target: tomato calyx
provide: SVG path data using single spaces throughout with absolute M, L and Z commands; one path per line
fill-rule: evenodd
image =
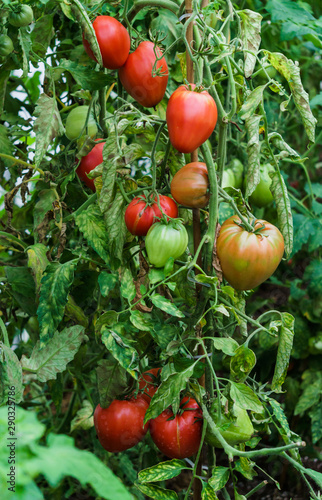
M 250 218 L 252 219 L 247 219 L 248 227 L 245 221 L 239 220 L 240 221 L 234 220 L 234 223 L 246 231 L 250 233 L 252 233 L 263 238 L 264 236 L 267 237 L 267 235 L 263 235 L 262 232 L 265 228 L 266 227 L 264 223 L 260 222 L 254 217 Z M 250 230 L 251 227 L 251 232 Z
M 183 86 L 184 88 L 185 86 L 186 90 L 197 93 L 201 93 L 204 91 L 208 91 L 210 87 L 206 87 L 202 85 L 198 85 L 188 82 L 185 78 Z

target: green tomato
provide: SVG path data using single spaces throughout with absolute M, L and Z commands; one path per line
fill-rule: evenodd
M 272 180 L 268 174 L 269 172 L 273 172 L 274 168 L 269 164 L 267 164 L 260 168 L 260 181 L 255 190 L 249 198 L 250 202 L 256 206 L 260 208 L 264 207 L 270 204 L 273 200 L 273 196 L 270 190 L 270 186 L 272 182 Z M 245 178 L 244 187 L 246 189 L 247 180 Z
M 242 163 L 239 159 L 235 158 L 229 164 L 229 166 L 228 171 L 230 168 L 233 172 L 235 177 L 235 185 L 236 189 L 238 189 L 242 187 L 243 176 L 243 172 L 244 168 Z
M 77 139 L 82 133 L 94 137 L 98 131 L 97 126 L 92 113 L 89 116 L 86 130 L 83 130 L 85 125 L 89 107 L 87 106 L 79 106 L 79 107 L 72 109 L 68 115 L 65 126 L 66 132 L 65 132 L 68 139 L 71 140 Z
M 149 262 L 156 267 L 163 267 L 171 256 L 176 260 L 183 254 L 187 247 L 188 243 L 188 234 L 185 228 L 181 222 L 175 219 L 171 219 L 167 224 L 160 222 L 153 224 L 148 231 L 145 241 Z
M 223 174 L 222 187 L 222 188 L 229 187 L 236 187 L 236 181 L 235 176 L 233 170 L 229 168 L 230 169 L 224 170 Z
M 32 8 L 28 5 L 24 4 L 16 6 L 13 11 L 10 11 L 9 15 L 8 20 L 11 25 L 15 27 L 23 27 L 28 25 L 32 23 L 33 21 L 33 12 Z
M 5 57 L 9 55 L 14 49 L 13 43 L 11 39 L 11 38 L 6 35 L 0 35 L 0 56 L 4 56 Z
M 205 19 L 205 23 L 210 27 L 214 29 L 216 27 L 217 21 L 217 17 L 216 12 L 212 12 L 206 16 Z
M 271 65 L 269 64 L 264 64 L 265 70 L 270 78 L 274 79 L 276 77 L 277 73 L 276 69 Z M 256 76 L 261 83 L 265 83 L 268 81 L 267 78 L 267 77 L 263 69 L 261 69 Z
M 220 426 L 218 426 L 217 419 L 216 403 L 214 403 L 209 412 L 220 433 L 225 440 L 232 446 L 248 441 L 254 432 L 253 426 L 248 416 L 247 411 L 235 405 L 234 408 L 234 412 L 235 420 L 233 417 L 229 418 L 222 411 Z M 207 426 L 205 439 L 207 443 L 215 447 L 222 448 L 222 446 L 214 434 L 210 429 L 210 426 Z

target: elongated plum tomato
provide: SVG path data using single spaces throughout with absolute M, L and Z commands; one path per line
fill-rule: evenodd
M 182 255 L 186 249 L 188 244 L 188 234 L 184 226 L 180 221 L 175 219 L 167 224 L 161 222 L 153 224 L 148 231 L 145 242 L 149 262 L 156 267 L 163 267 L 171 256 L 176 259 Z
M 133 398 L 129 400 L 115 400 L 104 410 L 99 404 L 96 408 L 94 414 L 94 424 L 98 438 L 102 446 L 109 452 L 118 452 L 126 450 L 134 446 L 143 439 L 148 429 L 148 423 L 143 427 L 144 419 L 148 404 L 143 397 L 138 396 L 138 398 Z
M 168 80 L 168 67 L 164 57 L 157 62 L 155 70 L 159 73 L 153 77 L 152 73 L 153 67 L 156 60 L 155 50 L 158 57 L 162 57 L 162 52 L 157 46 L 154 50 L 154 44 L 148 40 L 140 43 L 136 50 L 130 54 L 124 65 L 119 70 L 119 74 L 121 82 L 127 92 L 140 104 L 145 107 L 153 107 L 161 101 L 165 93 Z
M 237 290 L 248 290 L 258 286 L 270 277 L 274 272 L 278 266 L 282 258 L 284 251 L 284 240 L 282 234 L 275 226 L 264 220 L 256 219 L 254 227 L 256 232 L 249 232 L 237 224 L 241 223 L 239 217 L 234 215 L 225 221 L 222 226 L 217 241 L 217 253 L 225 279 Z
M 182 85 L 174 91 L 169 100 L 166 113 L 166 119 L 168 127 L 169 137 L 172 144 L 179 152 L 186 153 L 190 153 L 196 149 L 208 139 L 214 130 L 217 120 L 217 108 L 215 102 L 207 91 L 193 91 L 197 87 L 193 84 L 189 84 L 192 90 L 187 86 Z
M 81 161 L 77 169 L 76 168 L 76 173 L 81 180 L 93 191 L 96 191 L 95 187 L 94 180 L 89 178 L 87 174 L 91 171 L 97 166 L 103 162 L 103 149 L 106 142 L 100 142 L 99 144 L 95 145 L 91 151 L 86 156 L 82 157 Z M 96 139 L 97 141 L 102 139 Z
M 219 424 L 215 405 L 213 405 L 209 412 L 221 435 L 231 446 L 248 441 L 254 432 L 253 426 L 246 411 L 238 406 L 234 406 L 234 414 L 235 420 L 230 420 L 222 411 L 220 426 Z M 219 448 L 222 448 L 222 446 L 209 426 L 207 426 L 205 439 L 207 443 Z
M 161 452 L 170 458 L 185 458 L 189 457 L 197 452 L 200 445 L 202 430 L 202 412 L 197 402 L 193 399 L 185 396 L 181 401 L 179 412 L 173 417 L 173 412 L 169 408 L 165 410 L 155 419 L 150 421 L 150 433 L 154 442 Z
M 101 53 L 104 67 L 110 69 L 118 69 L 124 64 L 128 57 L 130 49 L 130 37 L 128 32 L 122 24 L 113 17 L 101 15 L 94 19 L 93 26 Z M 86 39 L 83 33 L 83 44 L 86 51 L 90 58 L 97 62 L 89 43 Z
M 125 214 L 125 222 L 128 229 L 132 234 L 139 236 L 145 236 L 153 223 L 157 221 L 157 218 L 162 217 L 162 214 L 156 202 L 151 205 L 147 205 L 144 196 L 134 198 L 127 208 Z M 174 200 L 167 196 L 159 195 L 159 199 L 160 205 L 167 218 L 176 218 L 178 215 L 178 208 Z
M 171 183 L 171 193 L 174 199 L 181 205 L 193 208 L 202 208 L 206 206 L 208 202 L 209 196 L 207 192 L 208 188 L 208 174 L 206 164 L 199 162 L 191 162 L 182 167 L 174 176 Z
M 158 388 L 158 381 L 161 372 L 161 368 L 153 368 L 144 372 L 139 379 L 139 390 L 142 391 L 141 395 L 149 404 L 153 396 Z
M 91 112 L 87 121 L 86 129 L 84 129 L 87 117 L 89 106 L 82 105 L 84 106 L 79 106 L 71 110 L 68 115 L 65 126 L 65 133 L 68 139 L 71 140 L 77 139 L 80 135 L 82 133 L 89 135 L 90 137 L 94 137 L 96 134 L 98 129 L 93 115 Z

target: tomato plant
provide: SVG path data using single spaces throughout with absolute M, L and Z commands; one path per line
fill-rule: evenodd
M 101 444 L 107 451 L 115 453 L 126 450 L 134 446 L 143 439 L 148 430 L 148 424 L 143 425 L 145 415 L 148 405 L 144 398 L 139 396 L 137 399 L 123 400 L 113 400 L 107 408 L 103 408 L 98 404 L 94 413 L 94 423 L 98 438 Z
M 188 235 L 186 230 L 182 223 L 176 219 L 172 220 L 171 220 L 166 224 L 162 222 L 155 223 L 150 227 L 145 240 L 147 254 L 150 264 L 156 267 L 163 267 L 171 256 L 176 259 L 182 255 L 186 249 L 188 244 Z
M 158 386 L 158 379 L 160 378 L 161 368 L 153 368 L 148 370 L 143 373 L 139 379 L 139 390 L 142 391 L 142 397 L 150 404 L 151 399 L 157 390 Z
M 0 35 L 0 56 L 7 57 L 14 49 L 13 43 L 10 37 L 6 35 Z
M 258 207 L 264 207 L 270 204 L 273 200 L 273 196 L 270 190 L 270 188 L 272 181 L 271 177 L 269 176 L 269 172 L 274 172 L 274 168 L 269 164 L 260 167 L 260 181 L 253 192 L 249 198 L 249 201 L 253 204 Z M 244 184 L 245 188 L 247 183 L 247 179 L 246 177 Z
M 235 405 L 232 414 L 228 416 L 224 413 L 224 409 L 222 409 L 221 418 L 220 422 L 218 422 L 218 417 L 216 403 L 212 405 L 212 406 L 209 412 L 220 433 L 225 440 L 232 446 L 248 441 L 252 436 L 254 429 L 246 410 L 243 409 Z M 215 447 L 221 448 L 223 447 L 209 427 L 207 427 L 205 439 L 207 443 Z
M 130 54 L 125 63 L 119 70 L 119 77 L 126 91 L 141 105 L 147 107 L 154 107 L 161 101 L 164 96 L 166 90 L 168 79 L 168 67 L 165 59 L 162 55 L 160 48 L 154 46 L 153 42 L 145 41 L 140 43 L 134 52 Z M 155 67 L 156 55 L 159 59 Z
M 96 191 L 95 187 L 94 180 L 89 178 L 87 174 L 97 166 L 103 162 L 103 149 L 106 142 L 100 142 L 99 144 L 95 145 L 91 151 L 86 156 L 82 157 L 79 165 L 76 170 L 76 173 L 81 180 L 93 191 Z M 97 141 L 101 139 L 96 139 Z
M 159 195 L 159 201 L 162 211 L 162 213 L 155 198 L 153 200 L 149 205 L 144 195 L 143 196 L 134 198 L 128 206 L 125 212 L 125 222 L 128 229 L 132 234 L 140 236 L 145 236 L 154 222 L 161 218 L 163 214 L 167 216 L 167 219 L 172 218 L 176 218 L 178 215 L 178 208 L 175 202 L 169 196 Z
M 192 162 L 181 168 L 174 176 L 171 183 L 171 193 L 175 200 L 181 205 L 189 207 L 202 208 L 206 206 L 208 202 L 209 196 L 207 192 L 208 188 L 208 174 L 206 164 L 199 162 Z
M 126 61 L 129 55 L 130 47 L 130 37 L 128 32 L 124 26 L 116 19 L 109 16 L 102 15 L 95 18 L 93 26 L 101 53 L 104 67 L 112 70 L 120 68 Z M 89 56 L 96 61 L 95 57 L 89 43 L 86 39 L 83 33 L 83 43 L 85 50 Z
M 225 279 L 237 290 L 248 290 L 257 286 L 266 280 L 274 273 L 282 258 L 284 251 L 284 240 L 282 235 L 276 227 L 266 221 L 258 219 L 254 221 L 254 232 L 250 232 L 240 225 L 241 221 L 238 216 L 232 216 L 223 223 L 217 241 L 217 253 Z
M 71 140 L 77 139 L 83 133 L 87 133 L 90 137 L 94 137 L 98 131 L 96 123 L 92 112 L 87 119 L 88 111 L 89 107 L 84 105 L 85 106 L 80 106 L 73 109 L 68 114 L 65 126 L 66 132 L 65 132 L 68 139 Z M 86 127 L 84 130 L 85 125 L 86 123 Z
M 15 5 L 11 11 L 9 13 L 8 20 L 11 25 L 15 27 L 22 27 L 27 26 L 33 22 L 33 11 L 31 7 L 29 5 L 25 4 L 21 4 L 19 5 Z
M 154 442 L 161 452 L 170 458 L 187 458 L 194 454 L 198 451 L 200 445 L 202 428 L 202 412 L 197 402 L 193 398 L 185 397 L 181 401 L 179 411 L 175 416 L 171 409 L 166 409 L 155 419 L 150 421 L 150 433 Z
M 186 153 L 190 153 L 196 149 L 208 139 L 212 133 L 217 122 L 217 107 L 215 102 L 206 90 L 198 89 L 193 83 L 189 86 L 182 85 L 175 90 L 171 96 L 167 105 L 166 118 L 170 140 L 172 144 L 179 152 Z

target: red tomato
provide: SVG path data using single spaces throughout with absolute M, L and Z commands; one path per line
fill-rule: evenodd
M 101 444 L 107 451 L 115 453 L 126 450 L 134 446 L 143 439 L 148 429 L 148 422 L 143 428 L 144 417 L 149 404 L 140 395 L 137 399 L 123 400 L 113 400 L 111 404 L 107 408 L 103 409 L 99 404 L 94 411 L 94 424 L 98 438 Z
M 140 236 L 146 235 L 149 229 L 156 220 L 157 217 L 162 217 L 162 214 L 158 207 L 157 203 L 154 203 L 150 206 L 146 204 L 145 197 L 144 196 L 134 198 L 127 208 L 125 214 L 125 222 L 128 229 L 132 234 Z M 167 196 L 159 195 L 160 204 L 164 212 L 168 217 L 166 218 L 176 218 L 178 215 L 178 208 L 174 200 L 173 200 Z
M 93 147 L 89 154 L 83 157 L 82 158 L 80 163 L 77 169 L 76 168 L 76 173 L 81 180 L 93 191 L 95 191 L 95 185 L 93 179 L 88 178 L 87 174 L 97 166 L 103 162 L 103 148 L 106 142 L 101 142 Z M 100 138 L 96 140 L 101 140 Z
M 161 101 L 165 93 L 168 80 L 168 67 L 165 58 L 160 59 L 156 65 L 156 69 L 161 73 L 156 76 L 152 77 L 152 69 L 156 59 L 154 48 L 154 42 L 146 41 L 139 44 L 138 48 L 129 56 L 124 65 L 119 70 L 120 79 L 126 91 L 141 105 L 147 107 L 153 107 Z M 162 56 L 162 51 L 156 46 L 156 53 L 158 57 Z
M 175 174 L 171 183 L 171 193 L 174 199 L 180 204 L 188 207 L 197 208 L 202 208 L 206 206 L 208 202 L 209 196 L 207 192 L 208 188 L 208 174 L 206 164 L 199 162 L 194 162 L 187 164 L 183 167 Z
M 190 153 L 196 149 L 208 139 L 215 127 L 217 120 L 217 108 L 215 102 L 208 92 L 204 90 L 200 92 L 192 90 L 187 86 L 182 85 L 172 94 L 169 100 L 166 113 L 166 117 L 170 141 L 177 150 L 183 153 Z M 197 86 L 190 84 L 193 90 Z
M 197 402 L 193 399 L 185 396 L 181 401 L 179 413 L 171 420 L 167 420 L 173 416 L 173 412 L 169 408 L 164 411 L 155 419 L 150 421 L 150 433 L 154 442 L 161 452 L 170 458 L 185 458 L 189 457 L 197 452 L 200 445 L 202 430 L 202 412 Z M 193 407 L 193 411 L 188 409 Z
M 238 216 L 234 215 L 225 221 L 222 226 L 217 241 L 217 253 L 225 279 L 237 290 L 248 290 L 258 286 L 270 277 L 274 272 L 278 266 L 282 258 L 284 251 L 284 240 L 282 235 L 278 229 L 273 225 L 264 220 L 256 220 L 255 225 L 256 233 L 251 233 L 236 224 L 241 222 Z M 264 227 L 260 227 L 263 223 Z
M 128 32 L 122 24 L 113 17 L 101 15 L 103 16 L 97 16 L 93 23 L 93 26 L 101 53 L 104 67 L 110 69 L 118 69 L 123 65 L 128 57 L 130 49 L 130 37 Z M 83 43 L 85 50 L 90 57 L 97 62 L 89 43 L 85 38 L 83 33 Z
M 139 380 L 139 387 L 140 391 L 143 391 L 142 396 L 149 404 L 151 400 L 158 388 L 158 379 L 160 376 L 161 368 L 153 368 L 143 373 Z

